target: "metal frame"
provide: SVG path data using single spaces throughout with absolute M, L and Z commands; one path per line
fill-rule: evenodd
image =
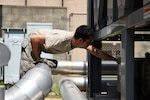
M 121 83 L 120 81 L 121 85 L 120 83 L 121 87 L 121 100 L 135 100 L 134 97 L 134 42 L 133 37 L 134 31 L 132 30 L 126 30 L 122 32 L 122 38 L 121 43 L 122 41 L 121 56 L 121 66 L 119 68 L 120 76 L 121 80 L 120 78 Z
M 90 54 L 88 54 L 88 64 L 89 62 L 88 66 L 89 64 L 88 71 L 88 92 L 89 96 L 88 94 L 89 97 L 87 98 L 92 99 L 94 96 L 94 94 L 99 94 L 101 90 L 101 65 L 102 67 L 101 62 L 101 60 Z M 101 2 L 98 2 L 100 0 L 88 0 L 88 25 L 91 26 L 95 31 L 98 27 L 99 29 L 99 25 L 97 25 L 101 22 L 103 22 L 103 24 L 101 24 L 100 28 L 101 26 L 101 28 L 107 25 L 105 24 L 107 23 L 105 17 L 106 16 L 101 16 L 97 15 L 99 14 L 99 9 L 98 9 L 100 5 L 97 5 Z M 93 45 L 98 48 L 101 48 L 101 42 L 99 41 L 94 41 Z M 104 5 L 103 4 L 107 5 L 106 4 L 104 1 L 106 0 L 102 0 L 102 3 L 100 4 Z M 103 7 L 101 8 L 105 8 L 105 6 L 101 6 Z M 106 11 L 104 9 L 104 11 L 102 13 Z
M 143 2 L 143 0 L 132 0 L 132 2 L 129 1 L 131 0 L 126 0 L 125 12 L 125 16 L 123 16 L 120 18 L 116 20 L 116 18 L 112 24 L 106 26 L 107 25 L 102 23 L 98 23 L 98 26 L 103 26 L 105 27 L 99 27 L 99 29 L 95 31 L 95 40 L 99 41 L 104 40 L 117 40 L 121 41 L 122 46 L 121 49 L 121 64 L 119 67 L 119 71 L 120 91 L 121 95 L 120 99 L 123 100 L 134 100 L 136 99 L 135 94 L 136 96 L 134 89 L 135 91 L 134 74 L 134 41 L 150 41 L 150 35 L 148 34 L 134 34 L 136 30 L 137 31 L 150 31 L 150 1 L 147 5 L 143 6 L 144 5 L 140 2 Z M 96 58 L 92 58 L 90 57 L 88 58 L 89 62 L 89 75 L 88 73 L 89 79 L 89 100 L 93 100 L 91 99 L 98 100 L 93 97 L 93 94 L 98 93 L 98 95 L 100 91 L 92 91 L 95 90 L 91 85 L 95 85 L 93 86 L 95 87 L 101 83 L 97 82 L 99 81 L 99 79 L 96 81 L 93 79 L 98 78 L 98 77 L 94 77 L 100 75 L 101 74 L 96 71 L 100 71 L 101 72 L 99 67 L 101 67 L 101 64 L 97 62 Z M 95 29 L 95 25 L 97 24 L 94 18 L 96 18 L 94 15 L 95 12 L 97 12 L 97 11 L 94 11 L 94 2 L 101 1 L 105 1 L 103 0 L 88 0 L 88 8 L 89 6 L 88 13 L 88 25 L 91 25 L 92 28 Z M 99 18 L 101 18 L 103 16 L 103 18 L 106 18 L 106 16 L 102 15 L 99 14 Z M 101 9 L 101 11 L 104 11 L 104 9 Z M 99 13 L 103 14 L 104 13 L 100 12 Z M 101 44 L 101 42 L 98 43 Z M 96 83 L 94 84 L 95 81 Z M 115 100 L 117 99 L 112 99 Z

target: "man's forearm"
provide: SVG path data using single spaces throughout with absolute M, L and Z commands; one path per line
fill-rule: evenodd
M 45 35 L 33 35 L 30 37 L 32 46 L 33 53 L 35 57 L 36 62 L 37 61 L 41 59 L 40 57 L 41 51 L 40 47 L 41 49 L 41 44 L 42 46 L 45 42 Z
M 90 53 L 97 57 L 101 59 L 108 60 L 118 61 L 117 60 L 117 59 L 108 54 L 101 50 L 96 48 L 93 46 L 89 46 L 87 49 Z
M 38 48 L 35 48 L 33 45 L 33 49 L 32 49 L 34 57 L 35 57 L 35 61 L 37 61 L 41 59 L 40 56 L 40 50 L 39 52 Z
M 32 38 L 31 38 L 32 52 L 34 56 L 34 59 L 35 61 L 40 60 L 40 51 L 39 47 L 40 45 L 38 41 L 36 39 Z

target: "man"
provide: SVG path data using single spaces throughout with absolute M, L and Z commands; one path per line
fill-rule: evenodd
M 88 52 L 101 59 L 112 60 L 118 62 L 118 59 L 115 58 L 107 54 L 101 50 L 96 48 L 92 45 L 91 44 L 93 40 L 93 32 L 94 32 L 90 27 L 85 25 L 81 25 L 76 29 L 75 33 L 62 30 L 48 29 L 40 29 L 33 32 L 22 42 L 22 46 L 21 61 L 21 66 L 20 73 L 22 77 L 29 69 L 30 69 L 34 67 L 36 63 L 41 62 L 43 62 L 47 64 L 52 68 L 53 68 L 57 67 L 55 62 L 54 64 L 54 62 L 50 60 L 44 59 L 40 57 L 41 51 L 48 53 L 54 54 L 63 53 L 67 52 L 75 48 L 82 48 L 87 50 Z

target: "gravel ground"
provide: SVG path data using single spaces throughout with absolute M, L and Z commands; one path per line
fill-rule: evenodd
M 46 98 L 43 100 L 63 100 L 60 98 Z
M 47 97 L 46 96 L 44 100 L 61 100 L 63 99 L 59 96 L 56 96 L 55 93 L 51 92 L 50 92 Z

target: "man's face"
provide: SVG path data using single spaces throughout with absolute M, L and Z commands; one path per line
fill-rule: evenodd
M 78 47 L 83 48 L 87 48 L 91 43 L 93 39 L 91 36 L 90 38 L 84 41 L 83 40 L 82 38 L 79 45 L 81 45 Z

